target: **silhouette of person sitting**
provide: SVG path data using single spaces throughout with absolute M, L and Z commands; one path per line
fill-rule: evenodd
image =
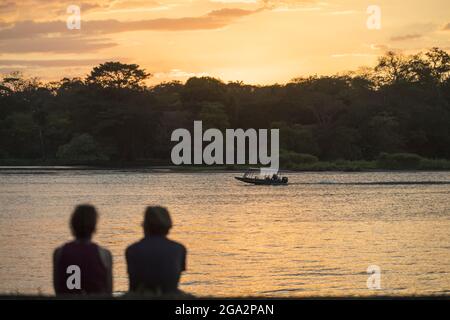
M 166 238 L 172 226 L 172 222 L 169 213 L 166 208 L 160 207 L 148 207 L 146 210 L 143 224 L 144 234 L 144 238 L 128 247 L 125 252 L 129 277 L 129 292 L 150 293 L 158 295 L 172 293 L 181 293 L 178 289 L 178 285 L 180 278 L 182 272 L 186 270 L 186 248 L 181 244 Z
M 91 241 L 92 236 L 96 229 L 97 217 L 98 216 L 95 207 L 88 205 L 79 205 L 75 209 L 71 217 L 70 224 L 71 230 L 76 240 L 64 244 L 64 245 L 55 249 L 53 256 L 53 282 L 56 295 L 64 294 L 112 294 L 112 255 L 107 249 L 103 248 Z

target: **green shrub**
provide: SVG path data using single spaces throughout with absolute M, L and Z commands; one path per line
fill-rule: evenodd
M 59 147 L 57 154 L 57 158 L 66 160 L 77 161 L 86 161 L 107 160 L 107 158 L 98 150 L 97 145 L 94 139 L 91 135 L 87 134 L 83 134 L 76 136 L 68 143 Z
M 8 158 L 8 156 L 7 152 L 1 149 L 0 150 L 0 159 L 4 159 Z
M 416 154 L 406 153 L 394 153 L 396 154 L 381 153 L 377 160 L 377 167 L 384 169 L 419 169 L 424 158 Z
M 318 162 L 318 158 L 315 156 L 310 154 L 306 154 L 298 153 L 291 151 L 287 151 L 283 150 L 280 154 L 280 162 L 281 162 L 283 166 L 290 165 L 290 166 L 294 166 L 297 164 L 313 164 Z
M 425 170 L 450 170 L 450 160 L 442 159 L 422 159 L 421 166 L 420 164 L 420 169 Z

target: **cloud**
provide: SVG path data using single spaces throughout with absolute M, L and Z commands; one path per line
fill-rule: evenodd
M 255 4 L 259 2 L 258 0 L 209 0 L 210 2 L 217 3 L 224 3 L 228 4 L 230 3 L 237 4 L 235 3 L 246 4 Z
M 0 29 L 5 28 L 11 25 L 10 23 L 5 22 L 1 20 L 0 21 Z
M 390 51 L 394 52 L 399 53 L 403 52 L 405 50 L 399 49 L 401 48 L 392 47 L 388 45 L 384 44 L 370 44 L 370 49 L 380 51 L 383 53 L 385 53 Z
M 420 34 L 405 34 L 407 35 L 395 36 L 390 38 L 391 41 L 402 41 L 418 39 L 422 37 L 422 35 Z
M 309 4 L 319 2 L 316 0 L 263 0 L 259 1 L 262 2 L 265 6 L 270 7 L 277 6 L 281 6 L 298 5 Z
M 11 1 L 6 1 L 8 2 L 0 3 L 0 13 L 8 13 L 16 10 L 16 5 L 15 3 Z
M 344 53 L 340 54 L 332 54 L 331 57 L 333 58 L 337 58 L 354 57 L 367 57 L 376 56 L 376 54 L 366 53 Z
M 95 3 L 82 2 L 77 4 L 80 8 L 81 13 L 83 14 L 89 11 L 90 11 L 104 7 L 101 4 Z M 54 12 L 59 15 L 67 15 L 67 6 L 63 5 L 65 6 L 59 6 L 54 8 Z
M 94 66 L 107 61 L 117 61 L 115 60 L 123 61 L 127 59 L 121 58 L 111 58 L 107 59 L 80 59 L 76 60 L 70 59 L 37 60 L 0 60 L 0 74 L 9 74 L 15 71 L 26 73 L 32 72 L 34 74 L 39 74 L 41 78 L 46 78 L 46 80 L 55 80 L 61 78 L 58 76 L 47 78 L 45 74 L 47 72 L 52 68 L 64 70 L 64 75 L 68 77 L 74 77 L 85 72 Z
M 146 0 L 129 0 L 127 1 L 114 1 L 109 4 L 109 8 L 114 9 L 125 9 L 132 8 L 147 7 L 151 6 L 152 7 L 156 7 L 161 5 L 160 3 L 156 1 Z
M 42 20 L 55 19 L 59 17 L 67 17 L 67 7 L 70 5 L 76 5 L 80 7 L 83 14 L 87 12 L 100 9 L 109 6 L 110 0 L 96 0 L 92 1 L 86 0 L 44 0 L 0 0 L 0 14 L 4 15 L 3 19 L 12 22 L 19 18 L 25 20 L 37 17 Z
M 326 14 L 333 15 L 346 15 L 358 13 L 358 11 L 354 10 L 343 10 L 341 11 L 335 11 L 329 12 Z
M 74 52 L 79 53 L 97 51 L 101 49 L 109 48 L 117 45 L 116 44 L 107 39 L 88 39 L 77 37 L 51 37 L 47 38 L 34 38 L 23 41 L 23 39 L 11 39 L 0 42 L 0 52 L 5 53 L 29 53 L 33 52 L 56 53 L 72 53 Z
M 174 18 L 163 18 L 133 21 L 105 20 L 82 21 L 81 26 L 81 30 L 67 30 L 65 21 L 56 21 L 38 22 L 29 20 L 16 22 L 13 26 L 5 28 L 0 30 L 0 38 L 5 39 L 16 39 L 33 38 L 55 34 L 63 34 L 67 35 L 76 34 L 87 35 L 110 34 L 123 32 L 152 30 L 167 31 L 199 30 L 218 29 L 226 26 L 239 18 L 257 13 L 262 9 L 248 10 L 233 8 L 224 8 L 212 11 L 203 16 Z
M 120 58 L 110 58 L 108 59 L 76 59 L 78 60 L 70 59 L 64 59 L 42 60 L 0 60 L 0 67 L 13 67 L 17 68 L 34 67 L 46 67 L 44 68 L 53 67 L 67 67 L 84 66 L 88 66 L 97 65 L 105 61 L 124 60 Z
M 10 22 L 14 22 L 28 20 L 51 21 L 56 20 L 65 20 L 68 16 L 67 8 L 71 5 L 76 5 L 80 7 L 83 20 L 90 16 L 95 16 L 98 20 L 100 15 L 112 17 L 117 13 L 142 13 L 146 11 L 156 11 L 169 10 L 172 8 L 177 7 L 179 2 L 184 0 L 163 0 L 159 1 L 149 0 L 0 0 L 0 15 L 3 20 Z M 7 13 L 5 3 L 9 3 Z M 195 2 L 200 0 L 191 0 Z M 5 7 L 4 11 L 1 7 Z
M 219 29 L 231 24 L 237 19 L 257 13 L 263 9 L 248 10 L 236 8 L 224 8 L 215 10 L 201 16 L 173 18 L 162 18 L 132 21 L 106 20 L 99 20 L 81 21 L 81 30 L 68 30 L 65 21 L 58 20 L 52 21 L 35 21 L 29 20 L 17 22 L 0 28 L 0 37 L 2 41 L 0 45 L 0 52 L 7 53 L 48 52 L 58 53 L 81 52 L 90 52 L 115 46 L 117 44 L 103 36 L 118 33 L 136 31 L 178 31 Z
M 370 48 L 373 50 L 377 50 L 388 51 L 390 50 L 388 45 L 382 44 L 370 44 Z
M 263 4 L 263 8 L 276 12 L 291 12 L 314 11 L 321 11 L 326 4 L 325 2 L 321 2 L 317 0 L 260 0 Z
M 173 3 L 167 3 L 163 4 L 159 2 L 155 1 L 147 0 L 126 0 L 122 1 L 113 1 L 108 4 L 103 6 L 103 10 L 96 11 L 100 14 L 108 14 L 108 15 L 116 13 L 128 13 L 139 12 L 141 13 L 145 11 L 165 11 L 177 6 L 179 4 Z
M 201 77 L 208 76 L 210 75 L 206 72 L 189 72 L 178 69 L 173 69 L 168 72 L 158 72 L 154 73 L 154 77 L 160 79 L 160 78 L 179 79 L 184 79 L 194 77 Z

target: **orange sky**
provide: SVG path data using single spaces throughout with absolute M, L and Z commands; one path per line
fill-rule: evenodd
M 450 50 L 450 0 L 389 0 L 367 1 L 345 0 L 174 0 L 79 0 L 0 0 L 0 73 L 4 74 L 17 69 L 30 76 L 38 76 L 44 80 L 53 80 L 68 76 L 83 76 L 95 65 L 101 62 L 112 60 L 138 64 L 153 74 L 152 83 L 173 80 L 183 80 L 196 75 L 207 75 L 220 78 L 226 81 L 237 80 L 255 84 L 284 83 L 295 77 L 316 74 L 330 74 L 374 65 L 377 57 L 387 50 L 395 50 L 406 53 L 412 53 L 435 46 Z M 81 30 L 69 30 L 66 26 L 68 5 L 81 6 Z M 371 30 L 366 27 L 368 5 L 378 5 L 381 10 L 381 30 Z

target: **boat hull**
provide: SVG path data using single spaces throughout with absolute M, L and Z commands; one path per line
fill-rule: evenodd
M 257 185 L 286 185 L 289 183 L 281 181 L 276 181 L 264 179 L 253 178 L 235 177 L 235 179 L 246 183 Z

